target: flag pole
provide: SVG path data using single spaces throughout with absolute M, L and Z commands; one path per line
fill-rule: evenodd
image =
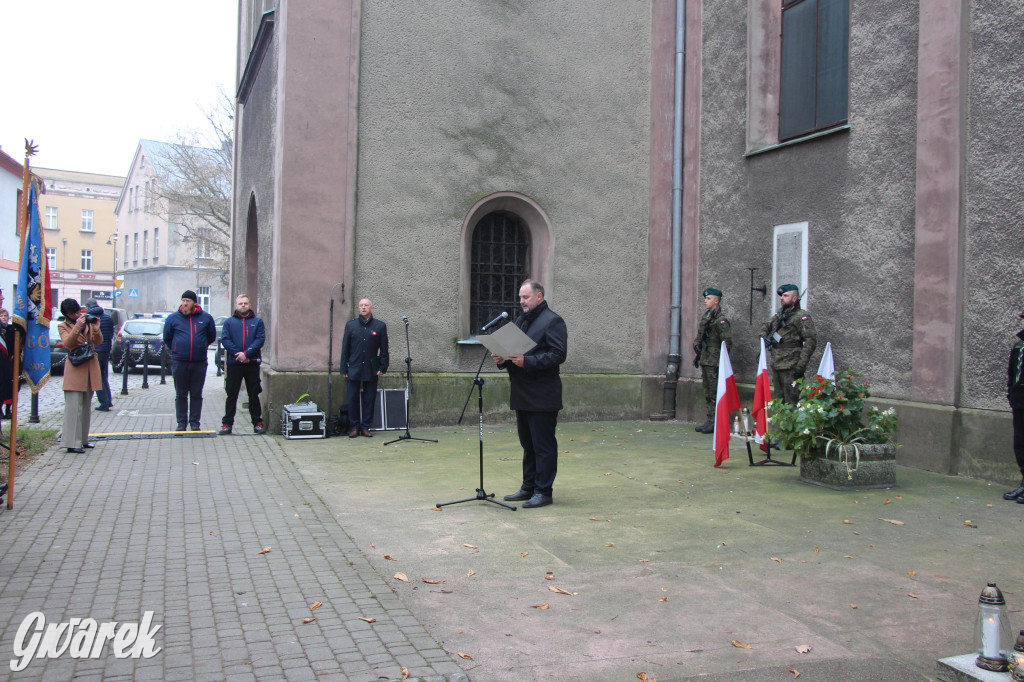
M 10 432 L 8 486 L 6 508 L 13 509 L 14 488 L 16 461 L 16 446 L 18 410 L 18 400 L 21 369 L 21 336 L 16 329 L 14 344 L 13 379 Z M 28 227 L 29 204 L 30 200 L 29 188 L 31 175 L 29 158 L 36 153 L 37 147 L 30 141 L 26 139 L 23 175 L 22 205 L 19 214 L 19 226 L 21 240 L 20 259 L 24 259 L 24 248 Z

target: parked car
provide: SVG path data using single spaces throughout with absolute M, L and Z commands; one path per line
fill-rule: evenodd
M 64 371 L 64 366 L 67 356 L 67 350 L 62 341 L 58 329 L 58 323 L 56 319 L 53 319 L 49 327 L 49 336 L 50 358 L 51 367 L 50 371 L 51 375 L 62 375 Z
M 162 320 L 150 318 L 137 318 L 126 321 L 116 333 L 113 340 L 110 358 L 114 372 L 120 372 L 126 367 L 130 369 L 144 365 L 159 367 L 162 361 L 166 370 L 170 370 L 170 356 L 162 357 L 161 351 L 163 344 L 162 337 L 164 324 Z M 145 346 L 148 339 L 148 354 Z
M 221 335 L 224 322 L 230 317 L 228 316 L 220 316 L 214 319 L 216 330 L 216 340 L 219 342 Z

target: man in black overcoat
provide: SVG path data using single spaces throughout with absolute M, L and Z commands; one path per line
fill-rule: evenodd
M 499 369 L 508 371 L 510 379 L 510 408 L 516 411 L 519 440 L 524 450 L 523 465 L 523 479 L 520 490 L 503 498 L 507 501 L 524 501 L 523 508 L 532 508 L 550 505 L 553 500 L 552 491 L 557 469 L 557 443 L 555 435 L 558 413 L 562 408 L 562 389 L 559 366 L 565 361 L 567 352 L 567 328 L 562 318 L 549 308 L 544 298 L 544 287 L 536 280 L 529 280 L 520 286 L 519 299 L 523 313 L 514 322 L 537 345 L 524 355 L 510 354 L 508 358 L 492 355 Z

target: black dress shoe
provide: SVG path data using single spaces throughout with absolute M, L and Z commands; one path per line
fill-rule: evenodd
M 1024 495 L 1015 499 L 1018 504 L 1024 504 Z
M 108 412 L 112 410 L 110 409 L 112 408 L 108 407 L 99 406 L 94 409 L 97 411 L 104 412 Z
M 1022 482 L 1021 486 L 1012 491 L 1008 492 L 1003 495 L 1003 499 L 1010 501 L 1015 500 L 1020 501 L 1024 496 L 1024 482 Z
M 552 496 L 535 493 L 529 500 L 523 503 L 522 508 L 535 508 L 550 505 L 554 502 Z
M 352 428 L 348 433 L 348 437 L 351 438 L 355 438 L 359 436 L 359 429 L 355 428 Z
M 87 449 L 91 449 L 95 448 L 95 444 L 91 442 L 90 442 L 83 444 L 83 448 Z
M 76 448 L 70 447 L 66 449 L 68 453 L 84 454 L 85 450 L 81 448 Z
M 521 489 L 515 493 L 508 495 L 504 496 L 504 501 L 522 501 L 531 499 L 533 496 L 533 492 Z
M 360 434 L 364 437 L 373 437 L 373 433 L 367 429 L 363 429 Z
M 177 432 L 185 432 L 187 429 L 187 427 L 183 425 L 178 425 L 175 430 Z

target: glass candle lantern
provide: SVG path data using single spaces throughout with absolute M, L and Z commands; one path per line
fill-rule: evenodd
M 1024 682 L 1024 630 L 1021 629 L 1009 657 L 1009 671 L 1013 682 Z
M 1008 668 L 1008 661 L 1011 650 L 1012 633 L 1007 614 L 1005 599 L 994 582 L 989 582 L 983 590 L 979 599 L 979 611 L 975 627 L 974 642 L 977 653 L 976 665 L 983 669 L 996 672 L 1006 672 Z

